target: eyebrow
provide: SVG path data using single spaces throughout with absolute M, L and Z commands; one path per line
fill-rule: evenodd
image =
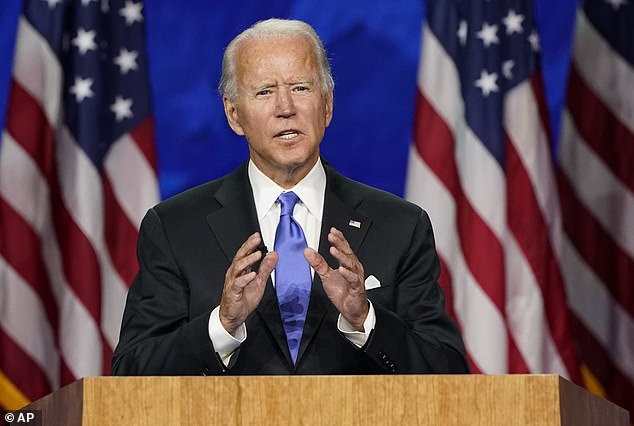
M 314 81 L 310 79 L 306 79 L 304 80 L 300 80 L 290 83 L 289 85 L 307 84 L 314 84 Z
M 313 85 L 316 83 L 311 79 L 300 79 L 302 80 L 298 80 L 288 83 L 282 83 L 282 85 L 291 86 L 300 85 L 304 84 L 305 85 Z M 279 86 L 281 84 L 275 83 L 263 83 L 263 84 L 252 86 L 253 91 L 258 91 Z
M 265 83 L 263 84 L 252 86 L 252 90 L 257 91 L 274 87 L 279 86 L 275 83 Z

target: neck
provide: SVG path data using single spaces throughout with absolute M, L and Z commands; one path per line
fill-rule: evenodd
M 285 189 L 289 189 L 293 187 L 303 179 L 307 175 L 310 170 L 310 168 L 303 170 L 303 168 L 297 167 L 288 167 L 285 171 L 285 173 L 280 170 L 280 172 L 273 176 L 269 176 L 274 182 L 280 186 Z
M 253 162 L 259 170 L 271 180 L 284 189 L 289 189 L 293 187 L 308 175 L 317 162 L 319 157 L 317 157 L 314 162 L 297 165 L 291 165 L 284 167 L 277 167 L 273 168 L 263 167 L 255 161 Z

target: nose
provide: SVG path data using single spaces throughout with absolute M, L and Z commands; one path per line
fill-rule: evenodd
M 281 118 L 287 118 L 291 117 L 295 115 L 296 111 L 293 98 L 290 90 L 285 89 L 277 91 L 276 104 L 276 115 Z

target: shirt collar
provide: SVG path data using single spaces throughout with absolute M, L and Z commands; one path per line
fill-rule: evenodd
M 320 157 L 315 165 L 305 177 L 293 187 L 287 190 L 279 186 L 261 171 L 257 167 L 251 160 L 249 160 L 248 169 L 248 175 L 253 190 L 253 194 L 259 221 L 265 216 L 274 204 L 281 193 L 287 191 L 293 191 L 299 198 L 303 204 L 307 207 L 311 214 L 321 220 L 323 211 L 325 189 L 326 185 L 326 176 Z

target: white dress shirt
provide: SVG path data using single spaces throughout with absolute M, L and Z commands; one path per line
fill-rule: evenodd
M 248 165 L 248 175 L 252 188 L 262 239 L 269 252 L 273 250 L 276 230 L 279 222 L 281 207 L 277 199 L 282 192 L 292 191 L 300 198 L 293 210 L 293 217 L 303 229 L 308 246 L 318 251 L 322 222 L 326 182 L 326 176 L 320 158 L 315 165 L 307 175 L 291 189 L 286 190 L 278 185 L 258 169 L 251 160 Z M 244 323 L 236 331 L 235 335 L 231 335 L 225 330 L 220 321 L 219 306 L 212 311 L 209 321 L 209 335 L 215 350 L 220 356 L 224 364 L 227 366 L 233 353 L 247 337 L 247 331 Z M 340 315 L 337 324 L 339 331 L 354 344 L 359 348 L 365 344 L 376 321 L 373 307 L 370 302 L 370 309 L 364 325 L 364 332 L 355 331 L 351 325 Z M 272 280 L 275 285 L 275 270 L 271 275 Z M 314 271 L 311 267 L 311 274 L 314 275 Z

